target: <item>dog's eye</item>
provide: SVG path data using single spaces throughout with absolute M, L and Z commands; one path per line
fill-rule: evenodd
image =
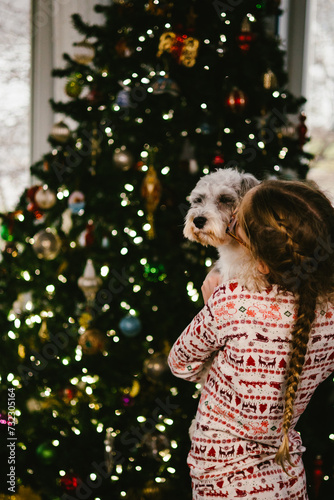
M 234 203 L 235 200 L 230 196 L 226 195 L 220 195 L 218 199 L 219 203 L 226 204 Z
M 201 197 L 197 197 L 196 199 L 195 197 L 194 203 L 201 203 L 203 199 Z

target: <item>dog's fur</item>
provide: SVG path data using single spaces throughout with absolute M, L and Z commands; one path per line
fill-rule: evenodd
M 220 272 L 222 282 L 235 278 L 251 291 L 261 290 L 266 283 L 263 275 L 259 273 L 256 263 L 249 252 L 241 245 L 226 233 L 227 226 L 234 211 L 248 190 L 260 183 L 252 174 L 241 173 L 235 169 L 229 168 L 227 169 L 220 169 L 210 174 L 204 176 L 200 179 L 190 195 L 190 208 L 186 216 L 184 230 L 184 236 L 189 240 L 198 242 L 205 246 L 215 246 L 218 250 L 219 258 L 215 264 L 214 270 Z

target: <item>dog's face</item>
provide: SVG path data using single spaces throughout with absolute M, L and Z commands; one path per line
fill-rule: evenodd
M 198 242 L 205 246 L 211 246 L 218 247 L 227 243 L 230 243 L 232 239 L 226 234 L 226 229 L 233 212 L 247 191 L 260 183 L 255 177 L 250 174 L 243 174 L 232 168 L 218 170 L 201 178 L 190 195 L 190 200 L 191 206 L 186 216 L 184 230 L 184 236 L 190 240 Z

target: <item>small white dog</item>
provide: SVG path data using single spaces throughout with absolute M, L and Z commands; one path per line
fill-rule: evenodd
M 190 195 L 190 208 L 186 216 L 184 230 L 184 236 L 191 241 L 196 241 L 205 246 L 213 246 L 218 249 L 219 257 L 212 271 L 220 273 L 222 282 L 235 278 L 251 291 L 260 290 L 265 284 L 264 276 L 259 273 L 254 260 L 249 252 L 225 232 L 234 211 L 247 191 L 260 183 L 252 174 L 242 173 L 232 168 L 218 170 L 201 178 Z
M 204 176 L 200 179 L 190 195 L 190 208 L 186 216 L 184 230 L 184 236 L 190 240 L 198 242 L 205 246 L 213 246 L 218 249 L 219 257 L 211 272 L 220 272 L 222 282 L 235 278 L 250 291 L 258 291 L 266 286 L 265 277 L 259 273 L 256 263 L 251 254 L 241 245 L 225 232 L 234 211 L 247 191 L 260 183 L 253 175 L 241 173 L 235 169 L 229 168 L 227 169 L 220 169 L 210 174 Z M 206 363 L 199 382 L 203 388 L 212 362 L 215 353 Z M 191 439 L 196 427 L 196 423 L 194 418 L 189 430 L 189 434 Z

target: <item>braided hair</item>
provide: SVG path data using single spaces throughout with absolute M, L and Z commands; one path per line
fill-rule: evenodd
M 302 182 L 286 181 L 265 181 L 245 195 L 238 214 L 238 222 L 248 237 L 251 250 L 255 258 L 265 263 L 269 269 L 268 282 L 277 285 L 282 289 L 293 292 L 297 299 L 297 318 L 292 330 L 292 342 L 285 394 L 285 404 L 282 428 L 283 440 L 275 458 L 276 462 L 286 471 L 286 462 L 293 466 L 289 452 L 289 443 L 288 434 L 293 417 L 294 403 L 305 359 L 310 333 L 315 316 L 315 311 L 318 300 L 327 298 L 334 292 L 334 209 L 325 195 L 314 186 Z

